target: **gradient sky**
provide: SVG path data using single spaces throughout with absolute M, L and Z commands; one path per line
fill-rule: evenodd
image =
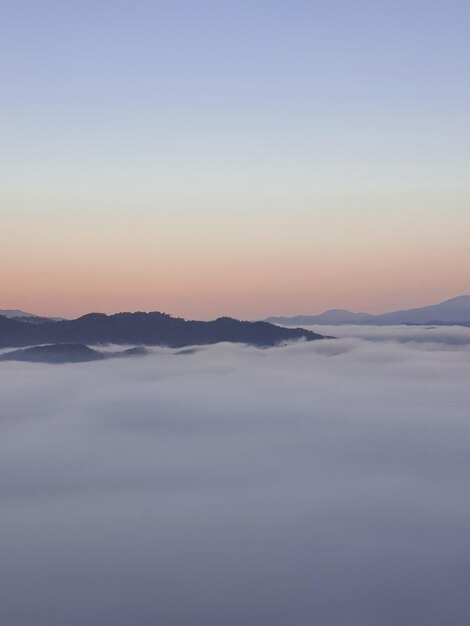
M 187 317 L 209 318 L 224 314 L 252 318 L 275 314 L 315 313 L 332 306 L 375 311 L 425 304 L 470 291 L 470 42 L 470 4 L 466 1 L 262 1 L 41 1 L 0 1 L 0 212 L 0 308 L 20 308 L 43 314 L 74 316 L 88 311 L 161 310 Z

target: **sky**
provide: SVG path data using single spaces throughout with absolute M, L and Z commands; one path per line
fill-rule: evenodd
M 151 349 L 150 356 L 71 365 L 0 363 L 0 555 L 0 602 L 3 623 L 18 626 L 130 626 L 250 626 L 254 624 L 280 626 L 410 626 L 468 626 L 468 586 L 470 567 L 469 424 L 470 328 L 381 328 L 356 328 L 363 338 L 353 337 L 345 326 L 340 339 L 299 343 L 263 350 L 232 343 L 201 347 L 190 354 L 163 348 Z
M 0 1 L 0 137 L 0 308 L 19 308 L 43 315 L 75 316 L 90 311 L 159 310 L 189 318 L 209 319 L 223 314 L 252 319 L 270 315 L 315 313 L 334 306 L 374 312 L 432 303 L 470 291 L 470 180 L 470 82 L 469 3 L 465 1 L 264 1 L 46 1 Z

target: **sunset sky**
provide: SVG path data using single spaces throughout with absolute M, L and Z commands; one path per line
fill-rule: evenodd
M 140 1 L 2 0 L 0 22 L 0 308 L 19 308 L 45 315 L 76 316 L 90 311 L 159 310 L 189 318 L 211 318 L 226 314 L 251 319 L 277 314 L 313 313 L 335 307 L 376 312 L 431 303 L 470 292 L 470 4 L 467 0 L 325 1 Z

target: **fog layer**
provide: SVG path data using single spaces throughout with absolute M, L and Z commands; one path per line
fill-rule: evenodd
M 468 494 L 470 471 L 470 353 L 467 343 L 442 340 L 456 330 L 438 329 L 429 333 L 425 342 L 399 343 L 391 331 L 381 342 L 348 337 L 264 350 L 224 344 L 180 352 L 156 348 L 148 357 L 61 366 L 0 363 L 0 555 L 1 561 L 0 602 L 1 624 L 19 626 L 440 626 L 468 626 L 470 571 L 470 501 Z

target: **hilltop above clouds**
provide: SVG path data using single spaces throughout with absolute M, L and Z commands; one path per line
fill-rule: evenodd
M 120 313 L 110 316 L 98 313 L 90 313 L 74 320 L 65 320 L 57 321 L 41 319 L 41 323 L 26 323 L 19 318 L 0 317 L 0 347 L 16 347 L 63 343 L 95 344 L 158 345 L 173 347 L 180 347 L 228 342 L 243 343 L 259 347 L 275 346 L 289 341 L 302 340 L 310 341 L 323 338 L 323 335 L 299 328 L 287 329 L 265 322 L 248 322 L 226 317 L 219 318 L 213 321 L 189 321 L 158 312 L 144 313 Z

